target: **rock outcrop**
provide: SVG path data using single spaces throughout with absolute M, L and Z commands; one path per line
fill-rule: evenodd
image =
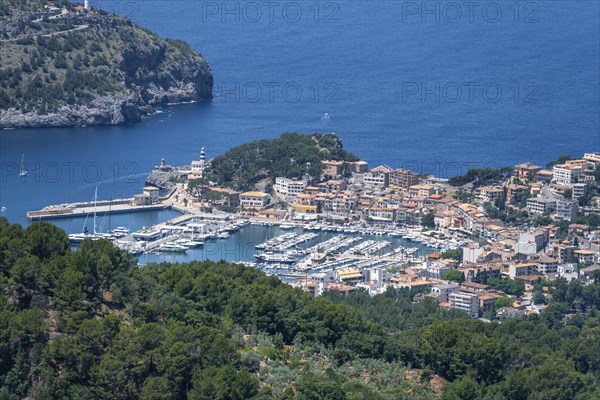
M 157 187 L 164 190 L 165 192 L 169 192 L 176 188 L 177 183 L 185 182 L 186 175 L 178 170 L 183 169 L 184 168 L 175 168 L 175 169 L 168 171 L 153 170 L 148 176 L 145 180 L 146 184 Z
M 146 30 L 132 25 L 130 21 L 113 15 L 93 11 L 83 15 L 75 13 L 69 18 L 64 17 L 33 21 L 33 14 L 23 14 L 0 21 L 0 26 L 6 51 L 14 50 L 14 54 L 44 54 L 45 58 L 13 57 L 3 63 L 2 70 L 16 82 L 23 82 L 21 87 L 3 87 L 1 95 L 9 97 L 9 101 L 0 102 L 0 129 L 19 128 L 117 125 L 140 121 L 142 115 L 153 113 L 157 107 L 171 103 L 199 101 L 208 101 L 212 99 L 213 78 L 210 66 L 200 54 L 181 41 L 164 39 Z M 77 86 L 77 82 L 67 82 L 69 69 L 85 77 L 86 72 L 90 84 L 67 92 L 67 88 Z M 37 88 L 42 95 L 39 100 L 25 94 L 25 90 L 30 90 L 31 82 L 39 76 L 42 87 Z M 21 71 L 23 63 L 33 63 L 29 59 L 41 64 L 29 71 Z M 61 83 L 53 98 L 48 99 L 44 92 Z M 68 65 L 61 68 L 56 61 L 61 55 L 63 51 Z M 79 30 L 56 34 L 57 29 L 75 29 Z M 39 37 L 39 32 L 52 32 L 54 36 Z M 71 45 L 67 41 L 74 44 L 75 49 L 61 50 Z M 78 57 L 87 62 L 75 64 Z M 13 75 L 19 72 L 19 79 L 14 80 Z M 52 48 L 46 42 L 53 40 Z M 38 24 L 34 31 L 31 24 Z M 75 34 L 75 40 L 68 37 Z

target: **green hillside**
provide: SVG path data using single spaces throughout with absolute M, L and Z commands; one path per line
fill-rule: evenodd
M 65 1 L 54 2 L 58 7 L 64 7 L 66 14 L 56 15 L 45 10 L 46 1 L 36 0 L 16 1 L 3 2 L 0 11 L 0 53 L 2 60 L 0 68 L 0 110 L 4 110 L 2 127 L 19 127 L 21 114 L 30 121 L 24 126 L 68 125 L 120 123 L 138 120 L 139 115 L 151 111 L 154 106 L 169 102 L 211 99 L 212 93 L 212 74 L 208 65 L 201 55 L 181 41 L 166 39 L 133 24 L 130 20 L 112 15 L 100 10 L 79 11 L 74 8 L 76 4 Z M 62 121 L 60 115 L 62 106 L 82 116 L 80 121 L 74 116 Z M 123 118 L 115 118 L 109 114 L 114 106 L 122 109 Z M 92 104 L 93 100 L 108 98 L 103 104 Z M 43 116 L 52 115 L 47 121 Z
M 296 133 L 285 133 L 279 139 L 254 141 L 234 148 L 224 154 L 213 159 L 208 167 L 205 178 L 210 181 L 220 186 L 225 186 L 240 190 L 248 190 L 253 189 L 256 183 L 264 181 L 272 184 L 277 177 L 300 178 L 307 173 L 313 177 L 319 177 L 323 171 L 322 160 L 336 160 L 357 161 L 358 157 L 344 150 L 342 144 L 341 139 L 334 134 L 318 134 L 304 135 Z

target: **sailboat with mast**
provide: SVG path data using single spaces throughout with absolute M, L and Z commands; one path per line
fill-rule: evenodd
M 83 229 L 81 233 L 69 234 L 68 237 L 69 240 L 74 243 L 79 243 L 86 239 L 96 240 L 101 239 L 103 235 L 97 232 L 97 215 L 96 211 L 97 205 L 97 186 L 95 190 L 94 200 L 93 223 L 93 232 L 89 234 L 87 227 L 87 221 L 88 217 L 86 215 L 86 219 L 84 223 Z
M 19 176 L 22 177 L 23 177 L 27 176 L 28 172 L 25 168 L 24 159 L 24 154 L 22 154 L 22 158 L 20 166 Z

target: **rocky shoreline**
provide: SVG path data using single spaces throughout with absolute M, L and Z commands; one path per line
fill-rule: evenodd
M 0 129 L 34 128 L 51 127 L 72 127 L 110 125 L 121 125 L 129 123 L 139 122 L 142 116 L 154 113 L 157 107 L 174 103 L 183 103 L 195 101 L 210 101 L 212 97 L 213 77 L 208 63 L 202 59 L 187 59 L 173 65 L 168 72 L 157 73 L 138 80 L 136 89 L 130 89 L 128 93 L 99 97 L 86 104 L 65 105 L 52 110 L 43 112 L 36 110 L 26 112 L 13 108 L 5 110 L 0 109 Z
M 187 175 L 184 173 L 180 172 L 180 169 L 188 169 L 190 168 L 178 167 L 168 171 L 162 171 L 155 169 L 147 176 L 145 180 L 145 184 L 157 187 L 161 189 L 166 192 L 170 192 L 176 188 L 178 183 L 183 183 Z

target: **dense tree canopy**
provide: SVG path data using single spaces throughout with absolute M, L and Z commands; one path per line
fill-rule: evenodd
M 140 269 L 135 259 L 103 240 L 83 242 L 77 250 L 71 250 L 63 232 L 47 223 L 34 223 L 25 230 L 0 218 L 0 357 L 0 397 L 10 399 L 29 398 L 144 399 L 432 399 L 437 398 L 428 378 L 434 373 L 444 379 L 444 399 L 597 399 L 600 368 L 600 350 L 595 344 L 600 340 L 600 287 L 558 280 L 552 286 L 549 305 L 543 314 L 490 323 L 475 320 L 460 311 L 441 311 L 433 299 L 413 302 L 414 293 L 390 291 L 373 297 L 362 291 L 347 297 L 332 291 L 317 299 L 256 270 L 223 262 L 195 262 L 184 264 L 150 264 Z
M 212 160 L 205 176 L 206 180 L 210 181 L 239 190 L 248 190 L 253 189 L 255 184 L 264 180 L 274 183 L 275 177 L 301 178 L 307 173 L 314 178 L 320 177 L 323 170 L 322 160 L 335 160 L 358 161 L 357 157 L 343 150 L 341 140 L 333 134 L 323 134 L 303 135 L 295 133 L 285 133 L 279 139 L 254 141 L 234 148 Z

